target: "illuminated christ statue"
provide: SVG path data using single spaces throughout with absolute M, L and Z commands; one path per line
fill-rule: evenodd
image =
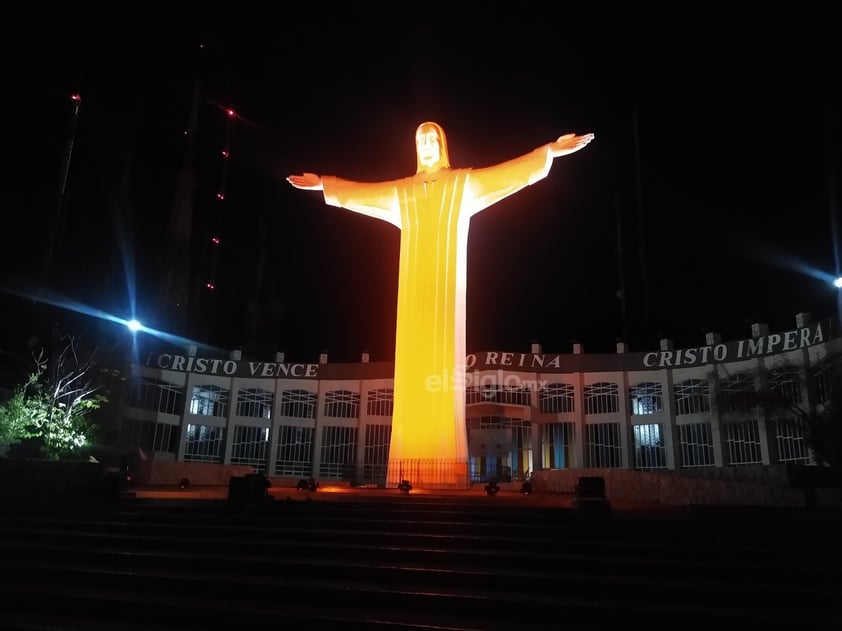
M 593 140 L 594 134 L 567 134 L 522 156 L 485 168 L 451 168 L 445 133 L 439 124 L 425 121 L 416 130 L 417 173 L 413 176 L 382 182 L 359 182 L 309 173 L 288 176 L 287 181 L 298 189 L 323 191 L 325 203 L 393 223 L 401 232 L 397 308 L 393 416 L 387 482 L 396 483 L 405 478 L 419 488 L 466 488 L 468 484 L 468 449 L 465 416 L 465 337 L 467 246 L 470 217 L 548 175 L 554 158 L 580 150 Z

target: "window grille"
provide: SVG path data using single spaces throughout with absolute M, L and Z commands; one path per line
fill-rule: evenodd
M 619 389 L 616 383 L 601 382 L 585 386 L 584 393 L 585 413 L 589 415 L 594 414 L 616 413 L 619 409 Z
M 283 390 L 281 395 L 280 414 L 282 417 L 315 419 L 318 394 L 305 390 L 299 389 Z
M 391 389 L 376 389 L 369 391 L 367 399 L 367 414 L 371 416 L 383 416 L 390 417 L 393 415 L 394 399 L 394 391 Z
M 127 445 L 136 446 L 147 452 L 156 452 L 177 453 L 180 434 L 179 426 L 166 423 L 161 423 L 153 421 L 124 418 L 121 435 L 121 442 Z
M 710 423 L 696 423 L 678 426 L 679 442 L 681 457 L 680 467 L 687 468 L 713 466 L 715 462 L 711 427 Z
M 269 427 L 259 427 L 236 425 L 234 429 L 234 434 L 231 447 L 231 464 L 252 466 L 257 473 L 262 473 L 266 471 L 266 463 L 268 451 Z
M 774 369 L 770 375 L 769 386 L 772 391 L 776 393 L 790 403 L 794 405 L 800 404 L 802 400 L 802 380 L 800 368 L 792 367 L 783 367 L 785 368 Z
M 629 407 L 631 415 L 651 415 L 663 411 L 663 388 L 661 382 L 645 382 L 628 387 L 629 403 Z
M 324 478 L 342 479 L 348 477 L 348 470 L 352 471 L 355 464 L 355 453 L 357 442 L 357 428 L 337 426 L 325 426 L 322 431 L 322 438 L 320 450 L 321 456 L 320 460 L 319 477 Z
M 128 406 L 134 408 L 181 416 L 183 412 L 183 387 L 161 380 L 143 377 L 131 377 Z
M 278 433 L 275 468 L 275 475 L 288 477 L 307 478 L 313 475 L 313 442 L 314 428 L 307 427 L 283 425 L 278 427 Z
M 575 412 L 575 388 L 573 385 L 564 383 L 551 383 L 541 390 L 539 394 L 539 402 L 541 413 L 570 413 Z
M 324 413 L 325 417 L 344 418 L 359 418 L 360 395 L 356 393 L 346 390 L 328 391 L 325 398 Z
M 247 388 L 241 389 L 238 393 L 237 406 L 237 415 L 243 417 L 267 419 L 271 419 L 272 415 L 272 409 L 274 405 L 274 392 L 260 388 Z
M 530 386 L 526 385 L 514 386 L 490 385 L 481 387 L 471 386 L 466 391 L 466 399 L 468 403 L 495 403 L 526 406 L 531 406 L 531 400 L 532 392 Z
M 223 459 L 224 439 L 224 428 L 206 425 L 188 424 L 184 461 L 191 462 L 221 463 Z
M 391 431 L 391 425 L 367 425 L 365 429 L 364 463 L 366 466 L 375 465 L 387 465 L 390 445 Z
M 778 459 L 781 462 L 793 462 L 799 464 L 809 464 L 810 460 L 810 455 L 806 437 L 806 431 L 795 417 L 777 420 L 775 424 Z
M 663 437 L 662 424 L 646 424 L 633 426 L 635 469 L 664 469 L 668 467 L 666 446 Z
M 360 482 L 364 484 L 375 484 L 383 487 L 386 483 L 391 433 L 391 426 L 384 424 L 367 425 L 365 429 L 365 437 L 363 471 Z
M 706 380 L 698 379 L 689 379 L 680 383 L 676 383 L 673 388 L 674 396 L 675 411 L 676 415 L 681 415 L 702 413 L 710 411 L 710 389 L 709 384 Z
M 756 421 L 744 421 L 736 423 L 730 423 L 726 425 L 726 440 L 729 460 L 727 464 L 736 465 L 762 463 L 762 457 L 758 426 Z
M 833 361 L 829 361 L 818 367 L 814 374 L 813 379 L 816 395 L 816 402 L 819 404 L 825 404 L 831 401 L 837 388 L 842 387 L 842 358 Z
M 587 424 L 585 428 L 586 432 L 585 449 L 586 467 L 595 468 L 613 468 L 622 466 L 622 446 L 619 423 L 598 423 L 596 424 Z
M 229 396 L 229 390 L 219 386 L 210 384 L 206 385 L 197 385 L 193 387 L 190 405 L 190 414 L 202 416 L 209 416 L 225 418 L 228 414 Z
M 542 444 L 545 464 L 550 468 L 561 469 L 575 467 L 574 450 L 575 423 L 569 422 L 546 424 L 542 425 Z
M 755 404 L 755 374 L 748 372 L 731 375 L 721 378 L 720 382 L 720 386 L 722 394 L 722 413 L 747 413 L 751 411 Z

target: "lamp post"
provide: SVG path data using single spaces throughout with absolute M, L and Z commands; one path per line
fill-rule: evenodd
M 837 276 L 833 282 L 833 284 L 837 291 L 836 293 L 837 311 L 837 325 L 839 328 L 840 333 L 842 333 L 842 276 Z
M 137 343 L 137 333 L 143 329 L 143 325 L 136 319 L 132 318 L 132 319 L 125 321 L 125 325 L 131 333 L 130 340 L 130 344 L 128 356 L 127 376 L 131 371 L 132 364 L 136 363 L 138 354 Z

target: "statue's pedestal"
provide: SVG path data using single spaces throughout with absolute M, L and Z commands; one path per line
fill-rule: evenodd
M 470 486 L 468 462 L 460 460 L 413 459 L 389 461 L 386 484 L 387 488 L 397 488 L 404 479 L 411 484 L 413 489 L 467 490 Z

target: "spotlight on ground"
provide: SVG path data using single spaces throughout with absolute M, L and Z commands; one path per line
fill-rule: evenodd
M 409 481 L 404 479 L 400 483 L 397 488 L 400 490 L 401 494 L 408 495 L 410 491 L 411 491 L 413 487 Z
M 320 484 L 313 478 L 307 479 L 301 478 L 296 485 L 296 489 L 300 492 L 306 492 L 304 491 L 315 492 Z

